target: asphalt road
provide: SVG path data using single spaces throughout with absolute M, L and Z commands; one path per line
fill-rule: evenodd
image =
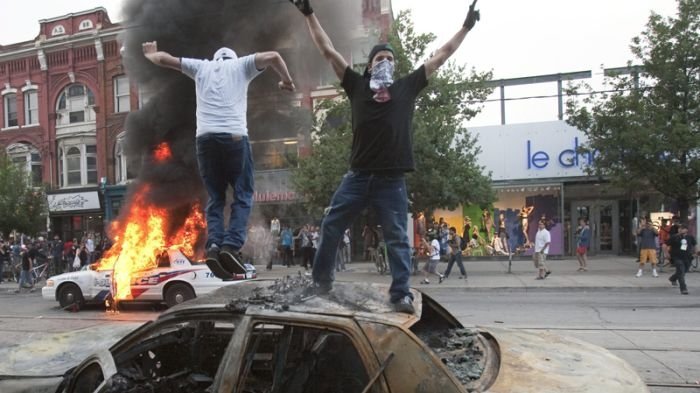
M 470 290 L 433 286 L 421 288 L 440 302 L 467 326 L 494 326 L 517 329 L 550 330 L 563 335 L 572 336 L 605 347 L 630 363 L 648 384 L 653 393 L 700 392 L 700 316 L 700 296 L 679 296 L 676 292 L 637 289 L 615 290 L 550 289 Z M 144 305 L 134 305 L 117 314 L 107 313 L 98 306 L 75 313 L 59 310 L 57 303 L 42 300 L 39 292 L 16 295 L 9 291 L 15 288 L 5 284 L 0 287 L 0 348 L 37 340 L 59 333 L 81 328 L 113 326 L 123 329 L 157 317 L 163 308 Z

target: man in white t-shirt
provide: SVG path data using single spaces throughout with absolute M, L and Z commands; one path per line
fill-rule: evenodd
M 540 280 L 544 279 L 551 274 L 551 273 L 546 264 L 546 259 L 551 241 L 551 233 L 546 229 L 544 221 L 540 221 L 538 225 L 538 231 L 536 235 L 533 253 L 533 259 L 535 267 L 538 269 L 538 275 L 536 279 Z
M 204 59 L 177 58 L 164 51 L 158 51 L 156 42 L 144 42 L 142 46 L 145 57 L 156 65 L 180 71 L 195 81 L 196 99 L 196 146 L 199 171 L 209 196 L 206 208 L 207 231 L 207 264 L 219 278 L 230 278 L 233 273 L 244 274 L 245 269 L 240 261 L 239 251 L 245 242 L 247 222 L 252 207 L 253 195 L 253 164 L 246 119 L 247 109 L 247 92 L 249 83 L 269 66 L 282 78 L 278 85 L 280 89 L 294 91 L 295 87 L 282 57 L 274 51 L 251 54 L 239 58 L 233 50 L 223 47 L 216 51 L 212 60 Z M 229 225 L 225 229 L 224 207 L 226 200 L 226 192 L 229 186 L 234 188 Z
M 419 283 L 424 284 L 430 284 L 428 277 L 430 274 L 437 275 L 440 284 L 444 280 L 444 276 L 438 272 L 437 268 L 440 261 L 440 242 L 435 234 L 431 233 L 428 235 L 431 239 L 430 244 L 423 238 L 424 245 L 429 252 L 429 259 L 425 264 L 423 270 L 424 275 L 424 279 Z

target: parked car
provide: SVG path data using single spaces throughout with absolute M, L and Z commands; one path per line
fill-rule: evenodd
M 131 287 L 132 301 L 164 302 L 170 307 L 210 292 L 214 290 L 241 280 L 257 278 L 257 273 L 255 267 L 249 264 L 245 264 L 246 274 L 233 274 L 229 280 L 223 280 L 216 277 L 204 262 L 199 263 L 191 261 L 178 248 L 168 248 L 161 251 L 160 255 L 154 256 L 156 268 L 139 271 L 132 277 Z M 92 264 L 78 271 L 65 273 L 48 278 L 45 285 L 42 289 L 42 297 L 47 300 L 58 301 L 62 308 L 77 308 L 87 303 L 103 303 L 111 295 L 113 270 L 96 270 Z
M 393 312 L 385 285 L 336 282 L 330 296 L 308 295 L 301 277 L 275 281 L 256 280 L 222 288 L 210 294 L 172 308 L 124 337 L 114 345 L 90 356 L 63 375 L 43 376 L 18 381 L 0 380 L 2 392 L 22 392 L 21 386 L 33 386 L 32 392 L 218 392 L 250 393 L 265 392 L 362 393 L 417 392 L 464 393 L 468 392 L 519 393 L 573 392 L 586 393 L 649 393 L 643 381 L 628 364 L 605 349 L 578 340 L 549 333 L 487 328 L 466 329 L 450 314 L 426 294 L 412 289 L 417 314 L 410 315 Z

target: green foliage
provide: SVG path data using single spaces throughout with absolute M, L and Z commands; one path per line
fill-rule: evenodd
M 592 95 L 579 103 L 574 100 L 567 102 L 568 122 L 586 133 L 590 141 L 582 150 L 596 152 L 596 166 L 590 169 L 591 173 L 609 178 L 614 185 L 623 187 L 633 192 L 644 193 L 651 188 L 678 201 L 683 214 L 687 216 L 688 202 L 698 200 L 698 181 L 700 177 L 700 69 L 700 0 L 678 0 L 678 15 L 666 19 L 652 12 L 644 32 L 632 40 L 631 49 L 634 55 L 643 65 L 630 74 L 613 76 L 606 83 L 612 92 Z M 580 86 L 572 90 L 577 92 Z
M 481 108 L 472 103 L 484 101 L 491 90 L 482 83 L 491 78 L 491 73 L 478 73 L 474 70 L 449 62 L 430 78 L 429 83 L 418 98 L 413 122 L 414 132 L 414 154 L 417 170 L 406 175 L 412 212 L 424 211 L 429 213 L 438 208 L 454 209 L 461 203 L 487 205 L 494 200 L 490 177 L 483 173 L 485 169 L 477 164 L 478 142 L 464 126 L 465 122 L 475 116 Z M 304 195 L 311 211 L 319 211 L 328 204 L 342 176 L 349 168 L 348 164 L 352 139 L 350 104 L 344 94 L 337 99 L 324 102 L 318 109 L 327 116 L 317 117 L 312 136 L 313 154 L 300 160 L 298 169 L 294 171 L 292 178 L 297 191 Z M 396 74 L 402 76 L 411 72 L 426 60 L 427 47 L 436 38 L 431 34 L 416 34 L 409 12 L 401 12 L 395 21 L 389 41 L 395 50 Z
M 45 228 L 46 206 L 46 197 L 43 190 L 32 188 L 28 183 L 28 175 L 14 164 L 5 154 L 0 153 L 0 232 L 7 234 L 14 230 L 29 234 L 36 234 Z

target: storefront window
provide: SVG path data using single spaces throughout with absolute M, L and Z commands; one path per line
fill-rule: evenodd
M 257 141 L 252 143 L 253 156 L 255 157 L 255 162 L 256 170 L 267 170 L 284 169 L 289 168 L 296 164 L 298 153 L 298 144 L 296 139 L 283 139 L 285 140 L 261 141 Z

